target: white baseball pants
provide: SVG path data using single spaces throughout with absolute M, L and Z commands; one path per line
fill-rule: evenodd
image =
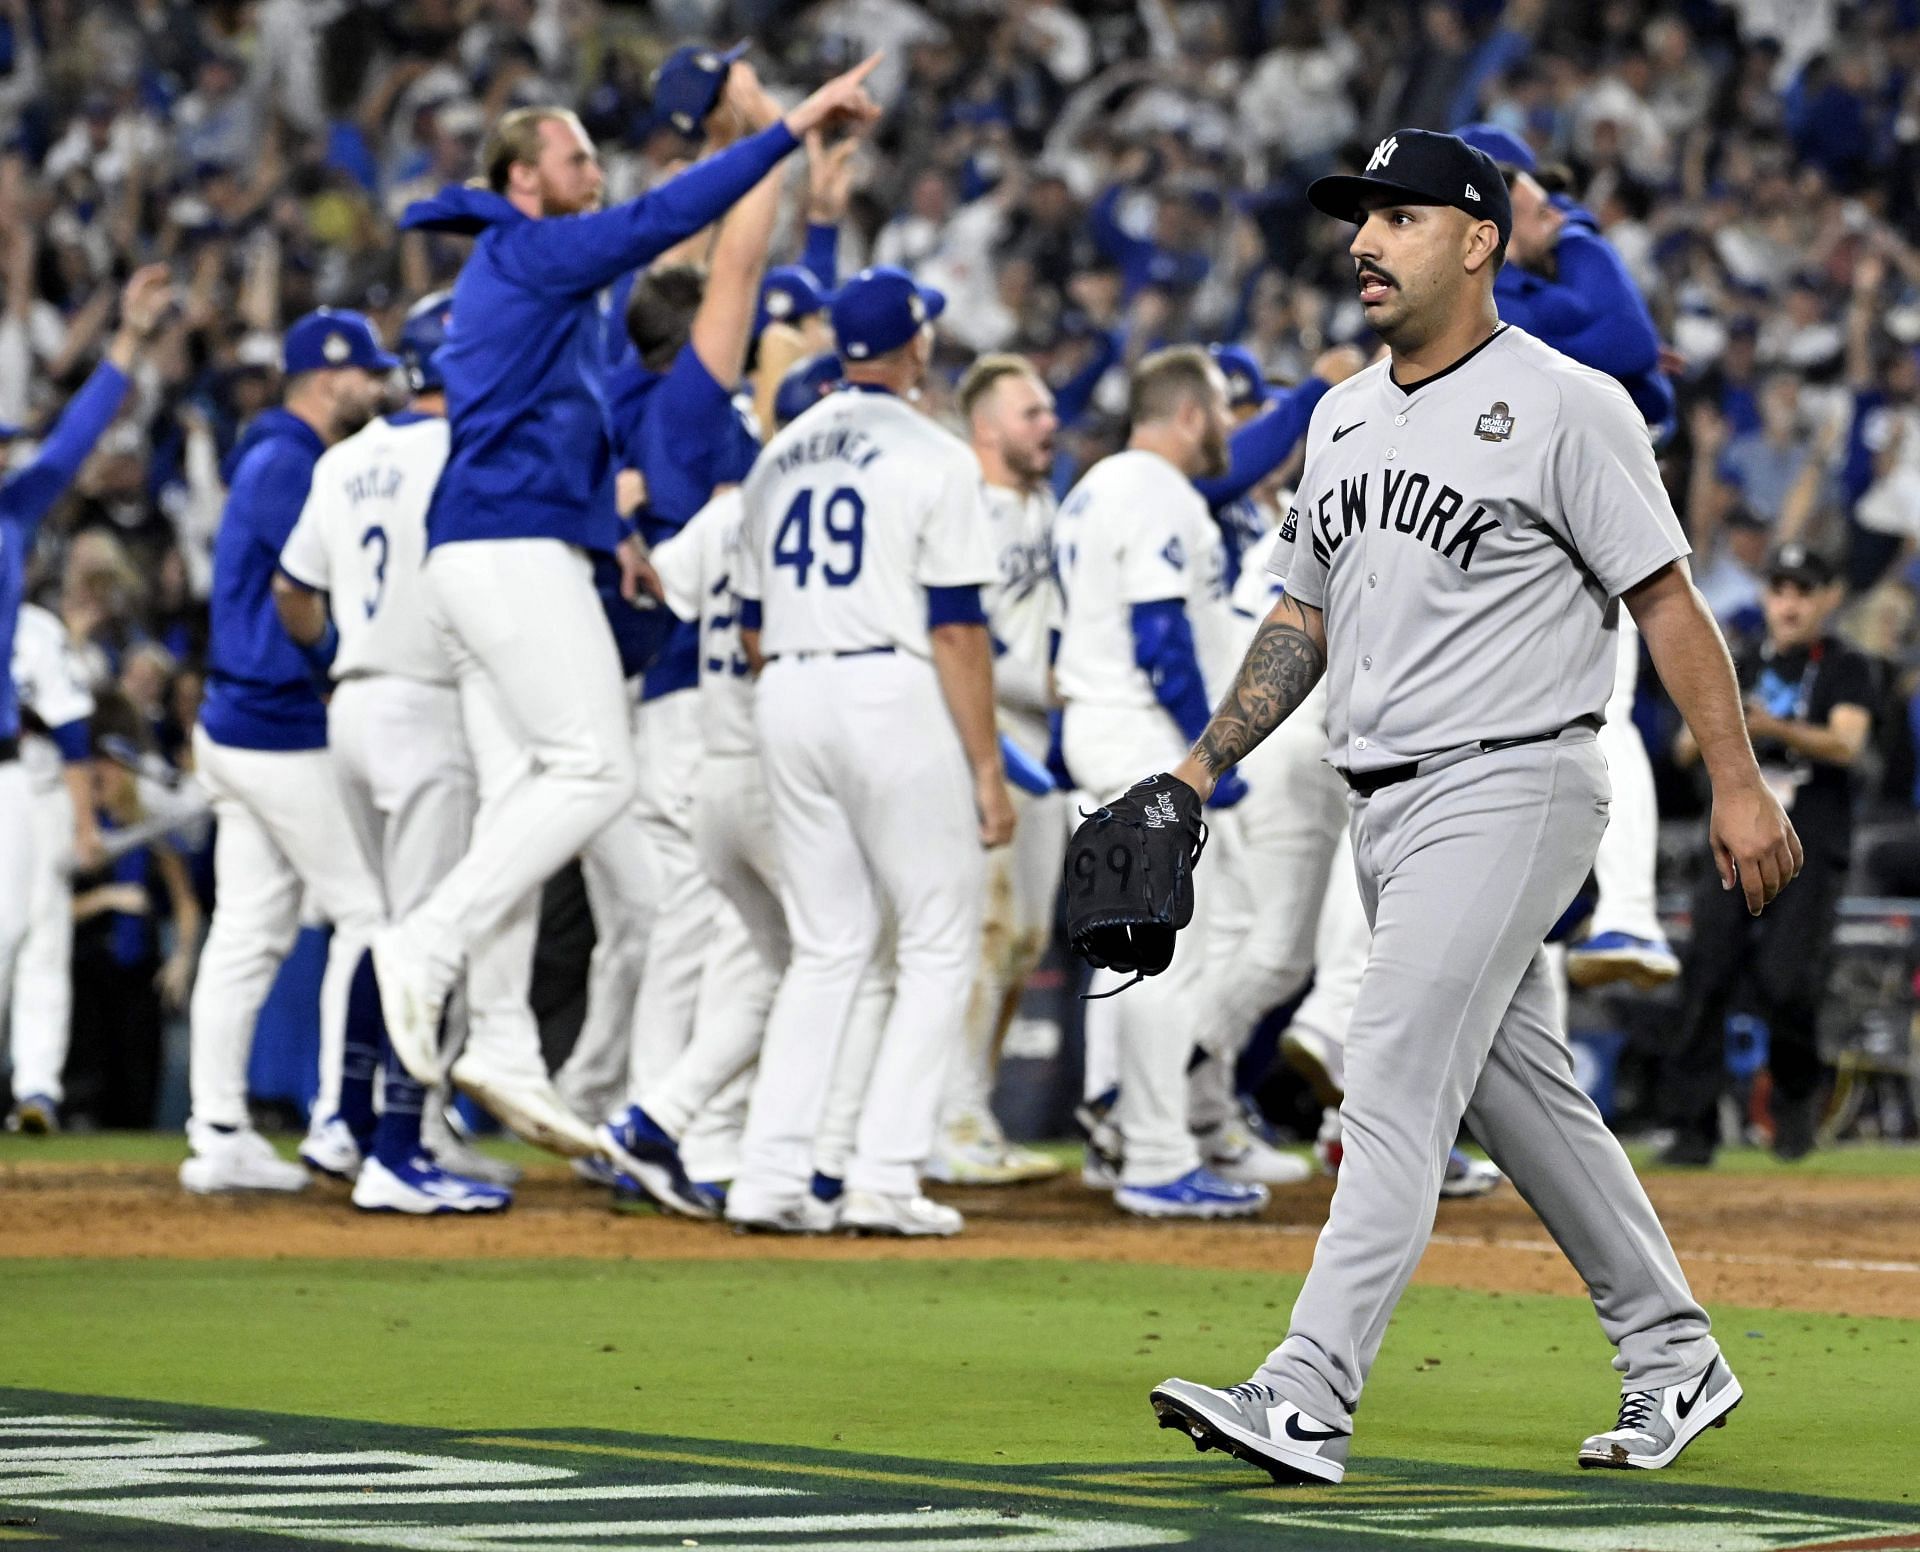
M 1199 1154 L 1188 1124 L 1188 1063 L 1202 1025 L 1202 1009 L 1208 998 L 1210 918 L 1219 875 L 1204 859 L 1195 873 L 1195 909 L 1191 924 L 1180 932 L 1169 969 L 1089 1009 L 1089 1085 L 1104 1065 L 1093 1048 L 1102 1022 L 1113 1028 L 1119 1099 L 1114 1118 L 1125 1140 L 1124 1184 L 1145 1186 L 1169 1183 L 1199 1166 Z M 1186 754 L 1186 743 L 1171 717 L 1157 708 L 1119 708 L 1077 703 L 1066 707 L 1063 731 L 1066 765 L 1089 796 L 1083 808 L 1111 800 L 1137 781 L 1172 767 Z M 1102 970 L 1093 977 L 1093 992 L 1107 992 L 1128 978 Z M 1223 816 L 1207 814 L 1210 827 Z
M 1066 793 L 1032 794 L 1013 789 L 1016 827 L 1012 844 L 987 854 L 986 909 L 981 941 L 981 956 L 968 1006 L 960 1052 L 951 1065 L 941 1109 L 943 1123 L 988 1112 L 1002 1040 L 1018 1009 L 1023 988 L 1051 942 L 1059 883 L 1069 831 L 1069 801 Z
M 36 850 L 33 791 L 30 778 L 18 758 L 0 765 L 0 1006 L 11 1006 L 16 965 L 28 932 Z
M 58 1101 L 64 1097 L 63 1072 L 69 1048 L 72 993 L 72 870 L 75 817 L 71 794 L 62 776 L 55 774 L 50 785 L 39 785 L 31 796 L 32 868 L 28 890 L 26 932 L 14 957 L 10 1015 L 12 1090 L 16 1099 L 41 1094 Z
M 468 851 L 431 894 L 402 923 L 405 935 L 449 988 L 473 943 L 500 924 L 632 799 L 636 778 L 624 680 L 585 552 L 553 539 L 515 539 L 452 543 L 431 550 L 424 571 L 428 606 L 462 685 L 480 679 L 492 692 L 507 737 L 531 758 L 521 775 L 479 811 Z
M 381 891 L 345 803 L 329 751 L 264 751 L 224 746 L 196 727 L 194 735 L 195 766 L 218 823 L 214 852 L 215 904 L 190 1003 L 190 1083 L 192 1118 L 200 1123 L 238 1127 L 247 1124 L 246 1074 L 258 1012 L 299 927 L 303 890 L 334 929 L 321 991 L 322 1091 L 316 1113 L 329 1114 L 336 1105 L 349 985 L 361 955 L 385 919 Z
M 806 1191 L 832 1074 L 863 975 L 879 941 L 884 914 L 897 925 L 896 995 L 884 1028 L 846 1178 L 851 1188 L 896 1195 L 917 1191 L 919 1164 L 929 1155 L 946 1066 L 955 1053 L 977 959 L 985 872 L 968 768 L 931 663 L 903 654 L 773 661 L 761 677 L 756 713 L 793 949 L 770 1015 L 742 1145 L 742 1173 L 734 1188 L 774 1207 Z
M 1616 680 L 1597 739 L 1608 766 L 1613 793 L 1612 816 L 1593 865 L 1599 892 L 1590 931 L 1593 936 L 1614 931 L 1653 941 L 1664 939 L 1656 908 L 1658 817 L 1655 782 L 1648 753 L 1632 716 L 1639 670 L 1640 635 L 1627 611 L 1621 607 Z

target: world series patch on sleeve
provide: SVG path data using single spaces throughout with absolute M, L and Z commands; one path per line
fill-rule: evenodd
M 1193 871 L 1208 839 L 1198 794 L 1185 783 L 1165 772 L 1139 782 L 1114 802 L 1085 816 L 1071 839 L 1066 860 L 1068 930 L 1073 950 L 1090 965 L 1146 976 L 1162 973 L 1172 961 L 1177 931 L 1190 923 L 1195 906 Z

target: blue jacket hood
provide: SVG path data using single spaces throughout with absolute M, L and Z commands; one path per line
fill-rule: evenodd
M 304 420 L 277 405 L 262 412 L 252 420 L 222 463 L 221 474 L 223 481 L 230 487 L 242 461 L 255 447 L 268 440 L 286 439 L 305 440 L 322 447 L 324 443 L 317 432 Z
M 429 230 L 473 237 L 490 227 L 530 220 L 503 196 L 488 189 L 452 184 L 445 186 L 436 196 L 409 204 L 397 224 L 403 230 Z

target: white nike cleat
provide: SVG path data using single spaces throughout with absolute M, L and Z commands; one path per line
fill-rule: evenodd
M 922 1195 L 894 1195 L 848 1189 L 840 1205 L 838 1227 L 855 1233 L 897 1237 L 953 1237 L 964 1229 L 964 1218 L 956 1209 L 931 1201 Z
M 970 1112 L 959 1115 L 938 1129 L 933 1153 L 922 1170 L 927 1178 L 943 1184 L 978 1186 L 1003 1186 L 1051 1178 L 1061 1172 L 1061 1165 L 1043 1153 L 1009 1143 L 993 1121 Z
M 299 1158 L 309 1169 L 346 1182 L 353 1182 L 359 1174 L 364 1158 L 362 1147 L 345 1121 L 335 1114 L 313 1126 L 300 1146 Z
M 737 1182 L 728 1194 L 724 1217 L 738 1232 L 795 1235 L 819 1235 L 831 1233 L 839 1222 L 839 1202 L 826 1202 L 809 1190 L 799 1196 L 774 1199 L 751 1192 L 743 1195 Z
M 396 1055 L 413 1079 L 432 1088 L 443 1076 L 440 1055 L 440 1035 L 446 988 L 438 986 L 429 966 L 408 948 L 398 927 L 388 927 L 375 934 L 370 946 L 386 1035 Z
M 455 1061 L 450 1074 L 453 1085 L 469 1095 L 525 1141 L 565 1157 L 597 1155 L 603 1150 L 593 1128 L 565 1105 L 544 1069 L 537 1073 L 505 1070 L 490 1063 L 483 1054 L 470 1048 Z
M 306 1189 L 311 1180 L 305 1167 L 281 1159 L 267 1140 L 249 1125 L 224 1132 L 204 1123 L 189 1122 L 188 1135 L 193 1154 L 180 1165 L 179 1178 L 184 1189 L 195 1194 L 220 1194 L 245 1191 L 296 1192 Z
M 1717 1354 L 1705 1372 L 1684 1382 L 1653 1390 L 1625 1392 L 1614 1429 L 1585 1439 L 1579 1450 L 1578 1463 L 1583 1469 L 1658 1469 L 1667 1466 L 1701 1433 L 1710 1427 L 1721 1427 L 1742 1398 L 1742 1388 L 1723 1358 Z
M 1149 1399 L 1162 1428 L 1176 1428 L 1190 1435 L 1197 1450 L 1220 1449 L 1269 1473 L 1276 1484 L 1339 1483 L 1344 1477 L 1350 1441 L 1349 1431 L 1320 1422 L 1264 1384 L 1252 1380 L 1223 1391 L 1173 1377 L 1153 1389 Z

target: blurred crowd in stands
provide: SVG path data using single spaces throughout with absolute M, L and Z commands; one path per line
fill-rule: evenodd
M 17 464 L 102 351 L 121 285 L 137 263 L 169 262 L 185 301 L 125 409 L 44 531 L 29 594 L 63 615 L 101 688 L 118 687 L 153 755 L 182 761 L 195 712 L 222 463 L 248 418 L 274 399 L 283 326 L 316 304 L 364 308 L 391 333 L 408 304 L 455 277 L 465 243 L 394 228 L 406 203 L 470 175 L 487 124 L 516 104 L 572 103 L 602 147 L 611 202 L 648 188 L 699 151 L 649 104 L 651 72 L 677 43 L 750 38 L 761 78 L 790 97 L 875 48 L 887 53 L 873 84 L 887 117 L 856 160 L 839 270 L 896 262 L 943 291 L 941 383 L 986 350 L 1028 353 L 1062 392 L 1061 486 L 1120 440 L 1126 365 L 1157 344 L 1185 339 L 1242 342 L 1273 381 L 1295 381 L 1329 343 L 1363 338 L 1342 225 L 1314 216 L 1303 195 L 1312 177 L 1356 161 L 1389 128 L 1492 122 L 1532 147 L 1545 185 L 1587 209 L 1649 297 L 1678 407 L 1660 437 L 1662 469 L 1693 538 L 1702 590 L 1733 633 L 1758 627 L 1767 552 L 1797 538 L 1831 558 L 1847 584 L 1840 630 L 1881 664 L 1879 733 L 1863 786 L 1877 817 L 1910 826 L 1920 789 L 1912 752 L 1920 663 L 1920 0 L 830 0 L 806 7 L 772 0 L 216 0 L 0 0 L 0 454 Z M 1694 776 L 1668 758 L 1676 722 L 1646 675 L 1641 717 L 1671 815 L 1698 811 Z M 1859 888 L 1920 890 L 1920 847 L 1894 845 Z

